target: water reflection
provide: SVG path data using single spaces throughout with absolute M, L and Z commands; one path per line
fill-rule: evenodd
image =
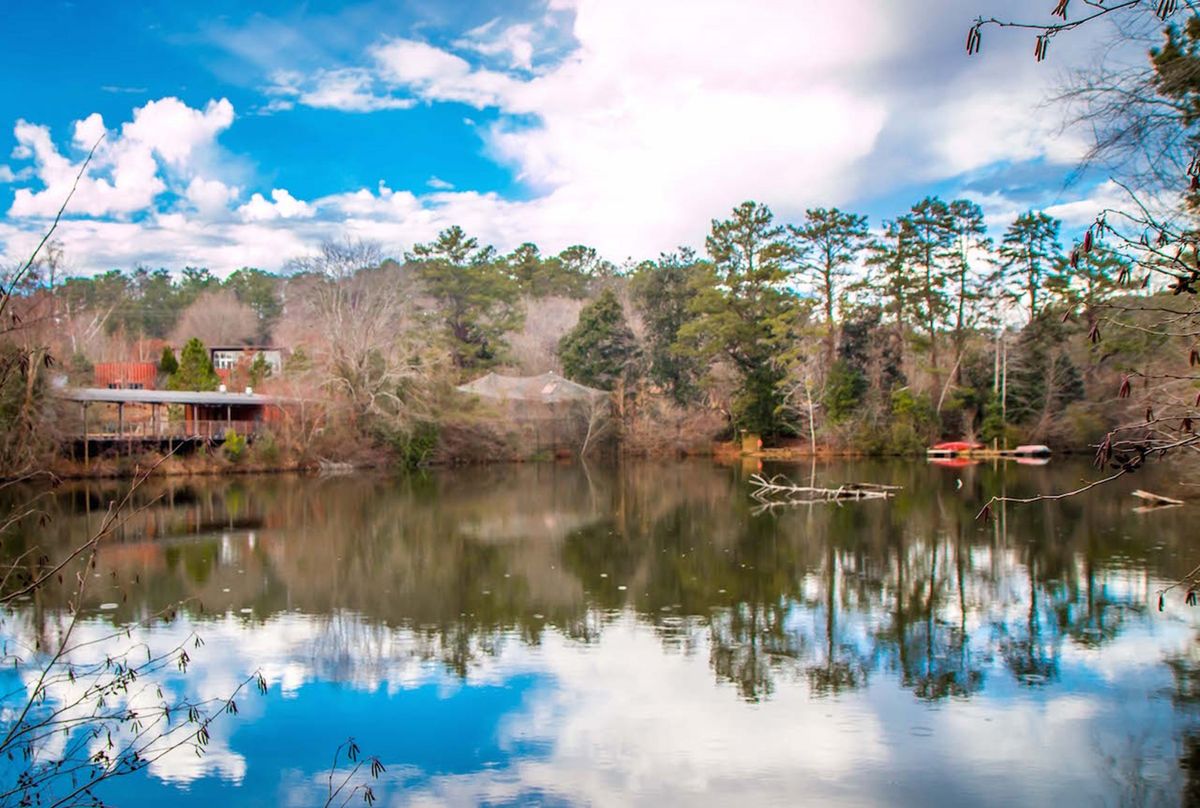
M 260 666 L 273 686 L 270 697 L 218 731 L 212 756 L 117 786 L 122 798 L 151 798 L 186 782 L 181 799 L 312 804 L 333 747 L 348 733 L 389 765 L 388 798 L 402 801 L 575 803 L 793 801 L 916 803 L 1094 801 L 1113 804 L 1200 797 L 1200 724 L 1192 720 L 1200 691 L 1200 654 L 1190 610 L 1148 611 L 1157 582 L 1190 567 L 1200 548 L 1189 531 L 1190 509 L 1136 515 L 1119 487 L 1069 501 L 1003 509 L 989 525 L 973 520 L 980 502 L 998 491 L 1019 496 L 1075 483 L 1087 469 L 1062 462 L 1038 469 L 980 466 L 954 471 L 904 463 L 823 467 L 828 480 L 863 479 L 905 486 L 897 500 L 754 513 L 738 469 L 689 463 L 604 469 L 544 465 L 451 471 L 409 480 L 369 477 L 157 481 L 138 493 L 144 508 L 100 554 L 91 628 L 137 620 L 174 601 L 189 600 L 185 616 L 147 635 L 161 643 L 196 627 L 208 642 L 195 672 L 164 684 L 211 695 Z M 54 498 L 48 543 L 61 549 L 99 523 L 116 486 L 77 485 Z M 58 626 L 67 593 L 50 590 L 4 622 L 5 638 L 30 642 Z M 17 554 L 33 540 L 32 528 L 4 549 Z

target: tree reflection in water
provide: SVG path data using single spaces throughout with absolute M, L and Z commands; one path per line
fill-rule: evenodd
M 613 622 L 631 614 L 654 630 L 667 653 L 706 654 L 716 682 L 731 684 L 746 702 L 769 701 L 781 686 L 804 687 L 812 697 L 833 699 L 887 675 L 922 701 L 969 700 L 998 676 L 1021 688 L 1053 688 L 1060 680 L 1063 654 L 1101 650 L 1133 622 L 1157 618 L 1145 610 L 1156 579 L 1169 578 L 1199 552 L 1182 511 L 1134 515 L 1117 486 L 1075 500 L 1004 509 L 990 525 L 974 521 L 974 509 L 990 494 L 1025 495 L 1074 483 L 1082 468 L 1059 462 L 1040 469 L 982 466 L 952 472 L 909 463 L 824 467 L 818 473 L 829 480 L 860 479 L 905 486 L 896 500 L 839 506 L 826 504 L 754 515 L 740 470 L 697 463 L 633 464 L 617 469 L 540 465 L 438 472 L 404 481 L 380 477 L 160 481 L 139 493 L 148 505 L 101 554 L 100 570 L 126 598 L 111 619 L 133 619 L 173 600 L 191 599 L 209 615 L 251 610 L 255 620 L 296 611 L 324 622 L 309 650 L 321 676 L 340 681 L 384 671 L 399 657 L 437 661 L 460 678 L 513 642 L 536 648 L 549 630 L 582 644 L 596 643 Z M 55 497 L 51 541 L 64 548 L 100 519 L 112 487 L 79 483 Z M 1188 775 L 1187 793 L 1200 800 L 1200 735 L 1182 718 L 1180 763 Z M 1191 716 L 1197 690 L 1194 658 L 1166 659 L 1175 677 L 1179 713 Z M 20 553 L 36 535 L 32 526 L 4 551 Z M 37 610 L 63 608 L 47 591 Z M 118 598 L 98 591 L 97 603 Z

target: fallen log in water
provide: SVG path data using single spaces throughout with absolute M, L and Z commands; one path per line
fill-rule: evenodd
M 1179 506 L 1184 504 L 1183 500 L 1174 499 L 1143 490 L 1139 489 L 1132 492 L 1132 496 L 1139 498 L 1146 502 L 1151 506 L 1155 507 L 1170 506 Z
M 895 491 L 901 490 L 901 486 L 897 486 L 868 483 L 847 483 L 834 488 L 795 485 L 787 476 L 779 475 L 768 478 L 755 474 L 750 477 L 749 481 L 752 487 L 751 496 L 756 500 L 766 505 L 806 504 L 816 502 L 839 502 L 849 500 L 865 500 L 886 499 L 892 496 Z

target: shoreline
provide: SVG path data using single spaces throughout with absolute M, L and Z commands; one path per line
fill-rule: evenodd
M 91 459 L 86 466 L 82 461 L 63 458 L 46 466 L 44 472 L 60 480 L 134 479 L 158 461 L 160 465 L 147 476 L 154 477 L 197 477 L 287 474 L 313 475 L 402 470 L 398 464 L 377 459 L 368 461 L 329 461 L 336 468 L 323 468 L 320 462 L 303 461 L 276 463 L 254 463 L 202 460 L 189 457 L 161 459 L 151 455 L 129 455 L 116 458 Z M 854 450 L 836 450 L 820 448 L 816 451 L 792 447 L 743 452 L 734 443 L 713 443 L 709 451 L 677 453 L 616 452 L 614 457 L 620 459 L 677 460 L 707 458 L 722 464 L 744 463 L 887 459 L 907 459 L 924 462 L 929 459 L 925 453 L 876 454 Z M 578 462 L 579 458 L 543 457 L 472 460 L 461 458 L 442 458 L 417 468 L 449 468 L 469 466 L 492 466 Z M 1085 452 L 1081 449 L 1058 449 L 1054 456 L 1077 456 Z

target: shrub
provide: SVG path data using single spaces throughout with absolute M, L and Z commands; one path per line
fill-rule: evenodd
M 272 432 L 267 431 L 263 431 L 256 438 L 252 448 L 255 459 L 259 462 L 266 465 L 274 465 L 279 461 L 280 455 L 280 451 L 276 437 Z
M 402 467 L 409 470 L 415 469 L 427 463 L 433 454 L 439 442 L 439 429 L 437 424 L 433 422 L 419 422 L 409 430 L 398 433 L 392 438 L 392 444 L 397 455 L 397 460 Z
M 247 446 L 247 438 L 230 429 L 226 431 L 222 448 L 225 456 L 230 462 L 237 463 L 244 457 Z

